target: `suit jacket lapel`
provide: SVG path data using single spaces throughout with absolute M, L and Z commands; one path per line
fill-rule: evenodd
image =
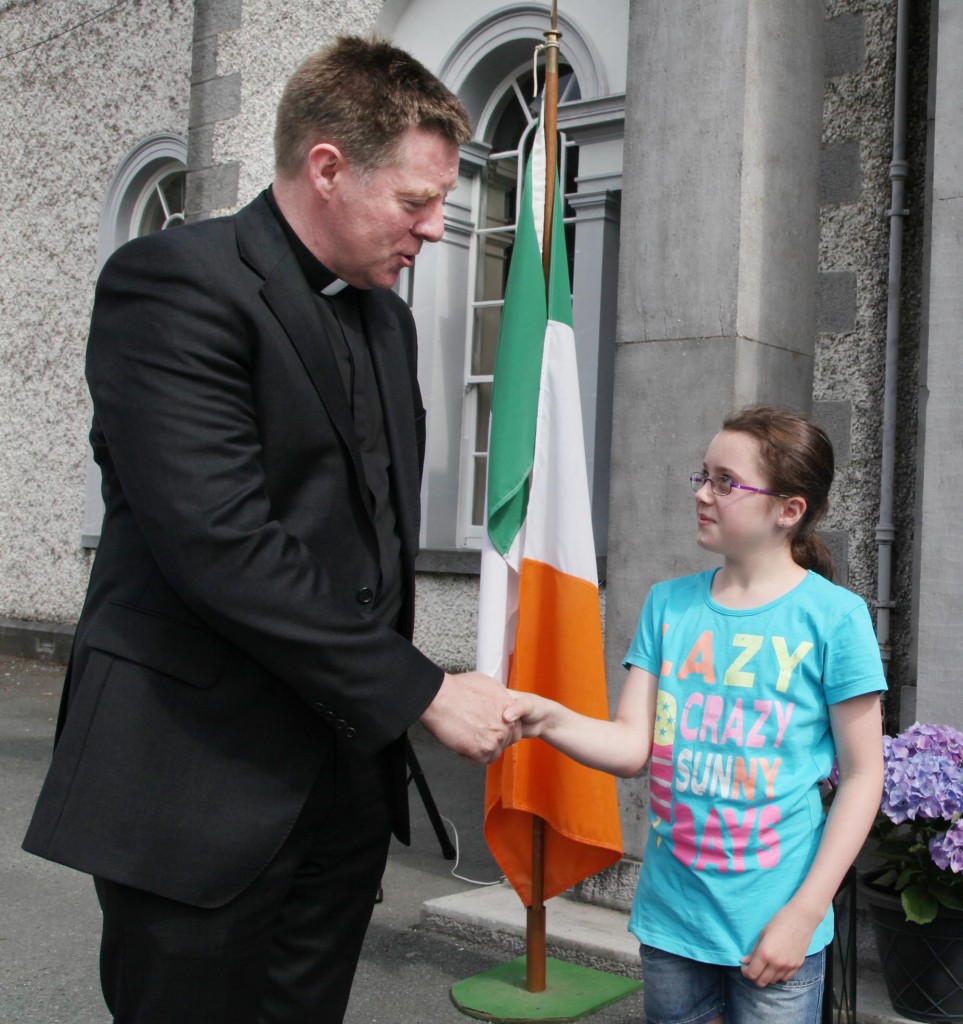
M 236 216 L 240 256 L 264 278 L 262 294 L 293 345 L 336 430 L 346 445 L 366 506 L 370 507 L 370 497 L 364 474 L 362 459 L 347 398 L 325 325 L 295 256 L 266 200 L 259 197 Z

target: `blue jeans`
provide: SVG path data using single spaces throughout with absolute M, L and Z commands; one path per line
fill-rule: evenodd
M 641 949 L 644 986 L 644 1004 L 647 1024 L 702 1024 L 722 1015 L 727 1024 L 818 1024 L 821 1018 L 825 962 L 825 950 L 809 955 L 799 970 L 791 979 L 760 988 L 743 976 L 740 967 L 704 964 L 642 944 Z

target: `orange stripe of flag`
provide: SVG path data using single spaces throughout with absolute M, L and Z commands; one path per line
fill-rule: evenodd
M 508 750 L 487 772 L 485 837 L 503 870 L 525 905 L 531 905 L 532 814 L 545 820 L 544 899 L 548 899 L 617 861 L 622 853 L 615 778 L 578 764 L 539 740 L 524 740 Z M 544 563 L 523 560 L 520 577 L 518 625 L 509 683 L 510 688 L 536 692 L 592 717 L 608 719 L 598 588 L 593 583 L 564 573 Z

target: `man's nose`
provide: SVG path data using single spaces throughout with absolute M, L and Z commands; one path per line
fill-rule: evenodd
M 425 209 L 424 214 L 415 225 L 413 233 L 429 242 L 437 242 L 441 240 L 444 234 L 444 217 L 442 203 L 438 202 Z

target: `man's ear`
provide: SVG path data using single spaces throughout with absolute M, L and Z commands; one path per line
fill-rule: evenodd
M 308 154 L 306 163 L 310 182 L 316 193 L 323 199 L 327 199 L 337 184 L 338 177 L 342 174 L 345 168 L 345 161 L 342 153 L 339 148 L 329 143 L 319 143 L 312 147 Z

